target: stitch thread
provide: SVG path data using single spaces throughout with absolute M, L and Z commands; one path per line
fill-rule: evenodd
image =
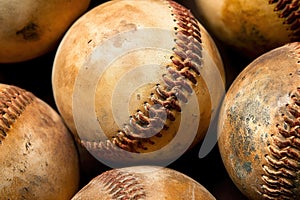
M 80 143 L 88 149 L 94 152 L 100 151 L 105 153 L 111 148 L 118 153 L 117 147 L 132 152 L 139 153 L 139 149 L 148 150 L 143 144 L 147 143 L 154 144 L 154 142 L 146 136 L 155 134 L 155 137 L 163 137 L 159 130 L 168 129 L 164 121 L 166 119 L 171 121 L 175 121 L 175 112 L 181 112 L 180 102 L 187 103 L 189 98 L 183 92 L 192 93 L 193 90 L 190 84 L 197 84 L 197 79 L 196 77 L 200 75 L 200 70 L 202 66 L 202 52 L 200 28 L 197 21 L 190 11 L 176 2 L 169 0 L 164 1 L 168 4 L 172 15 L 177 25 L 174 29 L 176 37 L 174 40 L 174 46 L 173 50 L 174 54 L 170 58 L 170 63 L 166 67 L 167 73 L 163 75 L 163 84 L 156 84 L 155 91 L 150 94 L 150 102 L 144 102 L 144 111 L 139 110 L 130 117 L 129 124 L 127 124 L 113 137 L 111 141 L 90 141 L 80 140 Z
M 291 31 L 292 31 L 292 36 L 291 34 L 292 40 L 296 40 L 299 39 L 300 31 L 300 2 L 297 0 L 269 0 L 269 4 L 276 4 L 274 10 L 275 11 L 279 13 L 279 15 L 278 13 L 279 18 L 284 18 L 284 24 L 288 24 Z
M 11 126 L 17 119 L 22 113 L 25 109 L 27 105 L 28 105 L 32 102 L 34 98 L 33 94 L 24 90 L 14 86 L 9 86 L 0 92 L 0 144 L 2 144 L 7 135 L 7 133 L 11 127 Z

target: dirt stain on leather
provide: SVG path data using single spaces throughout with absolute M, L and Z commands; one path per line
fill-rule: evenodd
M 40 37 L 39 29 L 40 29 L 38 25 L 32 22 L 29 23 L 21 29 L 16 32 L 16 35 L 21 36 L 24 40 L 33 41 L 38 40 Z

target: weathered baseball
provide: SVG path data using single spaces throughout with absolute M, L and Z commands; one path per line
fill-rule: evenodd
M 90 0 L 38 0 L 40 1 L 32 0 L 21 1 L 13 0 L 0 0 L 0 63 L 8 63 L 24 61 L 35 58 L 48 52 L 54 49 L 67 29 L 88 7 Z
M 300 199 L 300 193 L 300 120 L 300 42 L 283 45 L 260 56 L 247 66 L 236 78 L 227 92 L 220 115 L 219 122 L 219 148 L 223 161 L 228 172 L 233 181 L 241 191 L 250 199 Z
M 79 138 L 80 142 L 98 158 L 118 161 L 112 154 L 122 153 L 121 160 L 133 156 L 134 161 L 162 161 L 174 158 L 183 151 L 186 145 L 191 146 L 203 139 L 209 126 L 210 121 L 223 94 L 225 81 L 223 65 L 219 52 L 210 36 L 189 10 L 173 1 L 167 0 L 151 0 L 147 1 L 127 0 L 116 0 L 104 3 L 94 8 L 78 19 L 68 31 L 62 41 L 55 56 L 52 79 L 53 89 L 56 104 L 62 116 L 72 132 Z M 124 152 L 132 152 L 135 154 L 123 155 Z
M 68 130 L 61 118 L 49 105 L 35 96 L 30 92 L 15 86 L 10 85 L 0 84 L 0 183 L 0 200 L 8 200 L 6 199 L 14 200 L 26 199 L 34 200 L 47 199 L 51 200 L 55 199 L 64 200 L 69 199 L 79 190 L 79 165 L 77 152 L 72 135 Z
M 253 0 L 249 1 L 243 0 L 217 0 L 212 2 L 205 0 L 195 0 L 201 20 L 209 32 L 225 43 L 233 47 L 245 55 L 254 58 L 272 49 L 283 45 L 289 42 L 298 41 L 300 38 L 300 0 Z
M 95 177 L 76 194 L 71 200 L 79 200 L 100 199 L 104 200 L 119 199 L 153 199 L 166 200 L 170 199 L 175 200 L 183 199 L 188 200 L 188 199 L 195 200 L 215 200 L 215 197 L 201 184 L 190 177 L 180 172 L 170 168 L 164 168 L 153 166 L 135 166 L 133 167 L 117 168 L 109 170 Z

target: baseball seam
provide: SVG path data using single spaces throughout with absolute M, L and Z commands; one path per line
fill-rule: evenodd
M 269 153 L 265 157 L 267 164 L 262 166 L 264 173 L 261 177 L 264 183 L 261 187 L 264 198 L 269 199 L 295 199 L 296 195 L 293 191 L 294 188 L 296 188 L 296 184 L 297 176 L 299 176 L 300 166 L 299 160 L 300 158 L 300 87 L 293 91 L 289 94 L 290 102 L 285 105 L 281 110 L 284 111 L 280 114 L 281 120 L 276 124 L 277 132 L 271 134 L 272 141 L 268 145 L 268 149 Z M 298 46 L 293 50 L 296 50 L 296 55 L 299 57 L 297 62 L 299 65 L 300 57 L 300 46 Z
M 297 0 L 269 0 L 269 4 L 275 4 L 275 6 L 274 11 L 279 13 L 278 16 L 279 18 L 283 18 L 284 20 L 284 24 L 287 24 L 292 32 L 292 33 L 290 36 L 292 41 L 295 40 L 299 39 L 300 31 L 300 2 Z
M 98 178 L 94 180 L 96 182 L 95 183 L 103 185 L 104 190 L 110 195 L 112 199 L 118 199 L 122 200 L 133 199 L 131 200 L 144 199 L 146 196 L 146 192 L 144 188 L 144 185 L 142 184 L 137 180 L 141 179 L 131 173 L 125 172 L 123 172 L 119 170 L 111 170 L 101 174 Z
M 130 122 L 112 138 L 112 140 L 98 142 L 81 140 L 80 143 L 89 150 L 98 153 L 97 151 L 101 151 L 101 157 L 107 157 L 102 154 L 108 151 L 110 149 L 117 150 L 115 145 L 125 150 L 138 153 L 139 148 L 146 150 L 147 148 L 142 144 L 145 143 L 155 144 L 147 135 L 156 135 L 153 137 L 163 137 L 159 131 L 163 129 L 168 129 L 164 120 L 166 118 L 171 121 L 175 121 L 175 116 L 174 112 L 181 112 L 181 108 L 179 102 L 187 103 L 188 97 L 184 94 L 184 90 L 190 94 L 194 91 L 191 86 L 193 84 L 197 84 L 197 79 L 196 77 L 200 75 L 200 70 L 202 66 L 202 45 L 200 29 L 198 22 L 191 12 L 179 4 L 171 0 L 166 0 L 166 2 L 171 11 L 174 21 L 178 25 L 174 28 L 175 34 L 173 54 L 170 58 L 170 63 L 166 66 L 167 72 L 163 77 L 164 85 L 157 84 L 154 91 L 150 94 L 150 102 L 144 102 L 144 111 L 138 110 L 134 115 L 130 116 Z M 153 106 L 154 104 L 159 106 Z
M 14 86 L 8 86 L 8 87 L 1 91 L 0 94 L 0 144 L 2 144 L 4 139 L 6 138 L 8 132 L 12 125 L 22 113 L 28 105 L 32 102 L 34 98 L 33 94 L 22 89 L 18 88 Z

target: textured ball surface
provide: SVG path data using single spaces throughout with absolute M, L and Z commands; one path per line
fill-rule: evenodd
M 300 17 L 299 13 L 300 9 L 300 0 L 254 0 L 250 1 L 240 0 L 218 0 L 213 2 L 205 0 L 195 0 L 198 10 L 204 25 L 214 35 L 224 43 L 230 45 L 243 54 L 249 57 L 254 58 L 272 49 L 283 45 L 289 42 L 298 41 L 300 37 Z
M 223 64 L 217 48 L 210 36 L 189 10 L 173 1 L 156 0 L 144 1 L 126 0 L 120 1 L 116 0 L 104 3 L 94 8 L 77 20 L 64 37 L 57 52 L 53 68 L 52 80 L 54 97 L 60 113 L 75 136 L 79 137 L 80 142 L 98 158 L 106 158 L 117 161 L 112 155 L 120 149 L 140 154 L 144 153 L 143 162 L 149 160 L 162 161 L 174 158 L 179 154 L 176 149 L 181 148 L 192 137 L 192 145 L 200 141 L 205 135 L 211 119 L 224 91 L 225 78 Z M 169 145 L 179 131 L 183 134 L 174 144 Z M 118 156 L 121 160 L 130 156 Z M 164 153 L 158 153 L 162 148 Z M 136 163 L 140 160 L 133 158 Z M 193 137 L 192 132 L 197 133 Z
M 300 178 L 300 131 L 299 127 L 300 107 L 300 43 L 297 42 L 284 45 L 266 53 L 261 56 L 248 65 L 236 78 L 227 92 L 220 115 L 219 122 L 219 147 L 222 159 L 229 174 L 233 181 L 241 191 L 250 199 L 300 199 L 300 186 L 299 182 Z
M 4 0 L 0 0 L 0 63 L 10 63 L 26 61 L 37 57 L 49 52 L 54 49 L 65 32 L 69 27 L 88 7 L 90 0 L 31 0 L 23 1 L 9 0 L 11 1 Z
M 144 199 L 177 200 L 181 199 L 206 200 L 214 200 L 215 198 L 207 189 L 195 180 L 180 172 L 169 168 L 164 168 L 152 166 L 136 166 L 134 167 L 118 168 L 107 171 L 94 178 L 75 195 L 71 200 L 77 200 L 100 199 L 104 200 L 119 199 Z
M 78 191 L 79 185 L 79 164 L 77 151 L 71 134 L 63 122 L 60 116 L 47 104 L 29 92 L 16 86 L 0 84 L 0 183 L 0 199 L 9 199 L 13 200 L 26 199 L 34 200 L 47 199 L 51 200 L 53 199 L 64 200 L 69 199 Z

